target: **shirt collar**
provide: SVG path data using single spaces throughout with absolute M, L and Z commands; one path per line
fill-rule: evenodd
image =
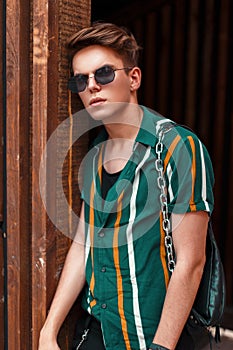
M 143 111 L 143 116 L 140 128 L 138 134 L 136 138 L 136 142 L 137 142 L 154 147 L 156 143 L 157 139 L 156 134 L 156 126 L 157 122 L 163 118 L 159 113 L 152 111 L 151 111 L 147 108 L 143 106 L 141 106 L 141 107 Z

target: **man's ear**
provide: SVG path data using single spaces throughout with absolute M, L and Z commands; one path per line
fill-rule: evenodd
M 130 80 L 130 89 L 133 93 L 133 91 L 137 91 L 139 88 L 141 84 L 141 71 L 139 67 L 135 67 L 129 72 Z

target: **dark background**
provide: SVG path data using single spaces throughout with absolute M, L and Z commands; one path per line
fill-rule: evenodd
M 103 0 L 94 0 L 92 4 L 92 21 L 107 21 L 126 26 L 131 29 L 139 43 L 143 48 L 140 65 L 143 73 L 142 85 L 139 95 L 139 102 L 180 123 L 188 125 L 194 130 L 206 146 L 212 159 L 215 175 L 215 209 L 213 215 L 214 229 L 222 257 L 226 273 L 227 293 L 227 305 L 225 318 L 227 325 L 233 329 L 233 261 L 232 208 L 231 199 L 233 195 L 233 187 L 232 183 L 233 169 L 232 155 L 233 149 L 232 133 L 233 129 L 233 25 L 232 17 L 233 9 L 233 2 L 226 0 L 209 0 L 205 1 L 197 0 L 163 0 L 125 1 L 111 2 Z

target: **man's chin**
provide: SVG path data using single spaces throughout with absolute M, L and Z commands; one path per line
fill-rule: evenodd
M 116 113 L 119 108 L 118 104 L 113 103 L 109 103 L 107 104 L 103 104 L 90 106 L 87 110 L 90 115 L 94 120 L 103 121 L 107 119 L 112 118 L 118 114 Z
M 110 120 L 114 123 L 115 122 L 119 122 L 124 115 L 124 111 L 129 109 L 130 105 L 129 103 L 124 103 L 117 102 L 113 103 L 105 103 L 88 107 L 87 110 L 91 117 L 95 120 L 102 121 L 106 120 Z M 135 105 L 134 108 L 135 110 Z

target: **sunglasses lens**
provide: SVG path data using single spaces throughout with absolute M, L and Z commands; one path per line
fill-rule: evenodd
M 115 77 L 115 73 L 112 67 L 108 66 L 106 66 L 99 68 L 95 73 L 95 78 L 96 82 L 102 85 L 108 84 L 109 83 L 113 81 Z
M 79 74 L 75 76 L 75 78 L 77 90 L 78 93 L 84 91 L 86 89 L 88 77 L 87 75 Z
M 77 93 L 78 92 L 77 89 L 76 81 L 74 76 L 73 76 L 69 78 L 68 85 L 68 89 L 72 91 L 73 93 Z

